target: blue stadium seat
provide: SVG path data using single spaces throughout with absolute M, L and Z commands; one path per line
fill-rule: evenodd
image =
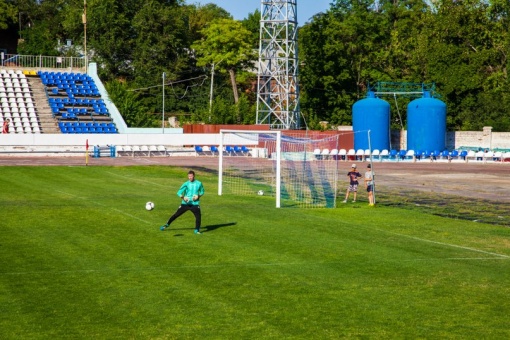
M 421 160 L 421 159 L 423 156 L 424 152 L 422 150 L 418 150 L 415 152 L 415 156 L 416 160 Z
M 461 159 L 466 160 L 467 154 L 468 156 L 468 151 L 464 150 L 460 152 L 460 158 L 463 158 Z
M 403 160 L 405 160 L 407 152 L 407 150 L 400 150 L 398 154 L 400 159 Z
M 388 159 L 394 159 L 396 160 L 398 155 L 398 151 L 394 149 L 390 150 L 390 151 Z
M 195 145 L 195 149 L 194 147 L 197 157 L 198 155 L 202 155 L 204 154 L 203 149 L 202 147 L 197 145 L 196 147 Z

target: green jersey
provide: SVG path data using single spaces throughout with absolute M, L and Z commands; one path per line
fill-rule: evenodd
M 183 198 L 181 203 L 191 205 L 200 205 L 200 197 L 204 195 L 204 188 L 201 182 L 195 179 L 193 182 L 189 181 L 185 182 L 180 188 L 177 193 L 178 196 Z M 194 196 L 198 196 L 196 200 L 192 200 Z M 183 199 L 186 197 L 188 198 L 188 203 Z

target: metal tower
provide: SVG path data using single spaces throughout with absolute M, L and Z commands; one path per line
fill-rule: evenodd
M 261 0 L 261 13 L 257 93 L 257 124 L 269 124 L 272 129 L 299 129 L 300 125 L 298 71 L 298 58 L 297 37 L 298 33 L 297 10 L 297 0 L 275 1 L 267 1 Z

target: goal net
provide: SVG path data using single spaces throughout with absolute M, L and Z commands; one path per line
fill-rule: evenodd
M 304 135 L 290 132 L 284 134 L 279 131 L 245 131 L 221 130 L 220 149 L 219 164 L 219 177 L 218 194 L 251 195 L 270 196 L 275 197 L 276 207 L 332 208 L 336 206 L 336 198 L 338 178 L 338 157 L 329 151 L 338 150 L 339 135 L 333 135 L 315 136 L 311 138 Z

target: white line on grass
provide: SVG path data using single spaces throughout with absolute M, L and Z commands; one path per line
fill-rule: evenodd
M 111 172 L 106 172 L 114 176 L 119 177 L 124 179 L 128 179 L 137 182 L 148 183 L 157 186 L 166 187 L 168 186 L 158 183 L 157 183 L 150 181 L 145 180 L 131 177 L 121 175 Z
M 98 206 L 103 207 L 103 208 L 105 207 L 97 202 L 93 201 L 92 201 L 84 197 L 79 196 L 72 194 L 59 190 L 55 190 L 55 191 L 60 193 L 71 197 L 75 199 L 85 200 L 90 203 L 91 202 Z M 150 222 L 144 219 L 142 219 L 138 217 L 128 213 L 120 210 L 116 208 L 109 208 L 121 214 L 123 214 L 127 216 L 137 220 L 141 222 L 143 222 L 147 224 L 151 224 Z
M 86 273 L 124 272 L 161 271 L 167 272 L 172 269 L 180 269 L 185 270 L 201 268 L 217 268 L 262 267 L 285 266 L 300 266 L 309 265 L 313 266 L 320 265 L 328 265 L 332 263 L 338 263 L 336 262 L 314 262 L 312 263 L 245 263 L 239 264 L 231 263 L 233 264 L 199 265 L 166 266 L 160 267 L 149 267 L 127 268 L 105 269 L 80 269 L 72 270 L 40 271 L 10 272 L 0 273 L 0 275 L 20 275 L 43 274 L 63 274 Z
M 441 242 L 424 239 L 413 236 L 398 233 L 376 228 L 376 230 L 382 231 L 387 233 L 404 237 L 416 240 L 423 242 L 431 243 L 446 246 L 471 251 L 485 254 L 499 257 L 500 258 L 506 259 L 510 259 L 510 256 L 505 255 L 486 251 L 469 247 L 461 246 L 458 245 Z

